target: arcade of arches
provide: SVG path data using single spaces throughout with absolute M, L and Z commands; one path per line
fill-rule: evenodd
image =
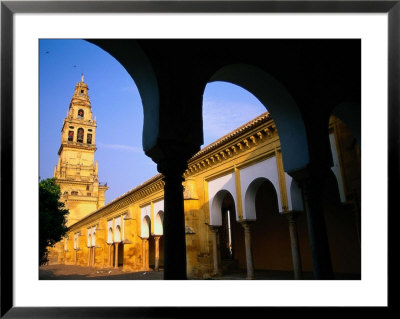
M 144 113 L 143 150 L 157 165 L 159 174 L 106 205 L 78 217 L 78 221 L 72 224 L 67 237 L 50 252 L 51 262 L 108 267 L 121 267 L 127 270 L 164 269 L 164 279 L 202 278 L 244 269 L 246 278 L 255 278 L 258 270 L 290 271 L 296 279 L 304 278 L 303 273 L 311 273 L 315 279 L 333 279 L 344 273 L 360 279 L 361 269 L 361 198 L 360 161 L 361 157 L 360 110 L 360 40 L 90 40 L 119 61 L 136 82 L 142 99 Z M 267 112 L 202 149 L 202 96 L 206 83 L 212 81 L 225 81 L 237 84 L 251 92 L 268 108 Z M 88 149 L 95 148 L 95 135 L 85 136 L 89 126 L 80 126 L 84 131 L 65 135 L 66 145 Z M 76 121 L 87 117 L 91 110 L 79 108 L 85 112 Z M 81 141 L 74 142 L 74 135 L 80 135 Z M 97 167 L 93 167 L 91 175 L 97 172 Z

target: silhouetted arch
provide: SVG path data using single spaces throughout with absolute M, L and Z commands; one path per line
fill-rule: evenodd
M 303 211 L 304 209 L 302 194 L 301 188 L 300 187 L 297 182 L 293 179 L 291 180 L 290 189 L 291 205 L 290 210 L 297 211 Z
M 341 201 L 338 183 L 336 175 L 330 170 L 327 175 L 324 181 L 323 189 L 324 199 L 328 205 L 338 205 Z
M 289 172 L 296 171 L 305 167 L 309 162 L 309 156 L 307 139 L 305 127 L 301 114 L 297 105 L 290 93 L 280 82 L 271 75 L 254 66 L 245 64 L 234 64 L 223 67 L 219 70 L 211 77 L 209 82 L 218 81 L 223 81 L 232 83 L 240 86 L 247 90 L 257 97 L 260 101 L 268 110 L 271 114 L 277 127 L 280 139 L 281 146 L 285 171 Z
M 156 145 L 159 132 L 159 91 L 156 76 L 150 61 L 143 50 L 136 41 L 132 40 L 126 41 L 107 39 L 97 39 L 93 40 L 86 40 L 98 46 L 115 58 L 125 69 L 133 79 L 138 89 L 143 105 L 144 118 L 142 142 L 143 148 L 145 152 L 149 150 Z
M 359 103 L 355 103 L 345 102 L 347 103 L 342 103 L 338 105 L 333 109 L 332 114 L 342 120 L 346 125 L 352 132 L 360 148 L 361 148 L 361 106 Z

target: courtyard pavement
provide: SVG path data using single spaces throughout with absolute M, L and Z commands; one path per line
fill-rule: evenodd
M 65 265 L 59 264 L 57 265 L 47 265 L 39 267 L 39 279 L 42 280 L 163 280 L 163 271 L 154 271 L 154 270 L 134 272 L 128 272 L 113 268 L 99 268 L 71 265 Z M 293 273 L 285 271 L 262 271 L 256 270 L 254 278 L 256 280 L 293 280 Z M 240 271 L 232 272 L 219 276 L 204 278 L 210 280 L 246 280 L 246 271 Z M 360 275 L 341 275 L 335 274 L 335 280 L 360 280 Z M 313 274 L 305 272 L 303 275 L 303 280 L 313 280 Z

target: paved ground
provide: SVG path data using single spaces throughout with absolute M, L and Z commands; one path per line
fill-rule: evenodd
M 119 269 L 109 268 L 99 268 L 70 265 L 47 265 L 39 267 L 39 279 L 44 280 L 163 280 L 163 272 L 150 271 L 144 272 L 125 272 Z
M 119 269 L 109 268 L 100 269 L 98 268 L 70 265 L 48 265 L 39 267 L 39 279 L 44 280 L 163 280 L 163 270 L 157 271 L 125 272 Z M 259 271 L 255 270 L 255 280 L 293 280 L 293 272 L 273 271 Z M 206 279 L 221 280 L 246 280 L 246 273 L 243 271 L 236 271 L 229 274 Z M 347 275 L 340 275 L 336 274 L 334 279 L 341 280 L 359 280 L 361 276 Z M 303 279 L 308 280 L 312 280 L 313 278 L 312 273 L 303 273 Z

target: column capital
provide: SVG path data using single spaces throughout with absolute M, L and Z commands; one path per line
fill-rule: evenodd
M 255 220 L 243 220 L 239 221 L 239 222 L 243 228 L 247 231 L 251 230 L 250 229 L 250 226 L 254 224 Z
M 283 214 L 285 216 L 289 223 L 295 223 L 298 217 L 298 215 L 301 213 L 298 211 L 289 211 Z
M 159 240 L 162 235 L 154 235 L 152 236 L 157 242 Z
M 219 230 L 221 226 L 219 225 L 208 225 L 211 231 L 215 233 L 217 233 Z

